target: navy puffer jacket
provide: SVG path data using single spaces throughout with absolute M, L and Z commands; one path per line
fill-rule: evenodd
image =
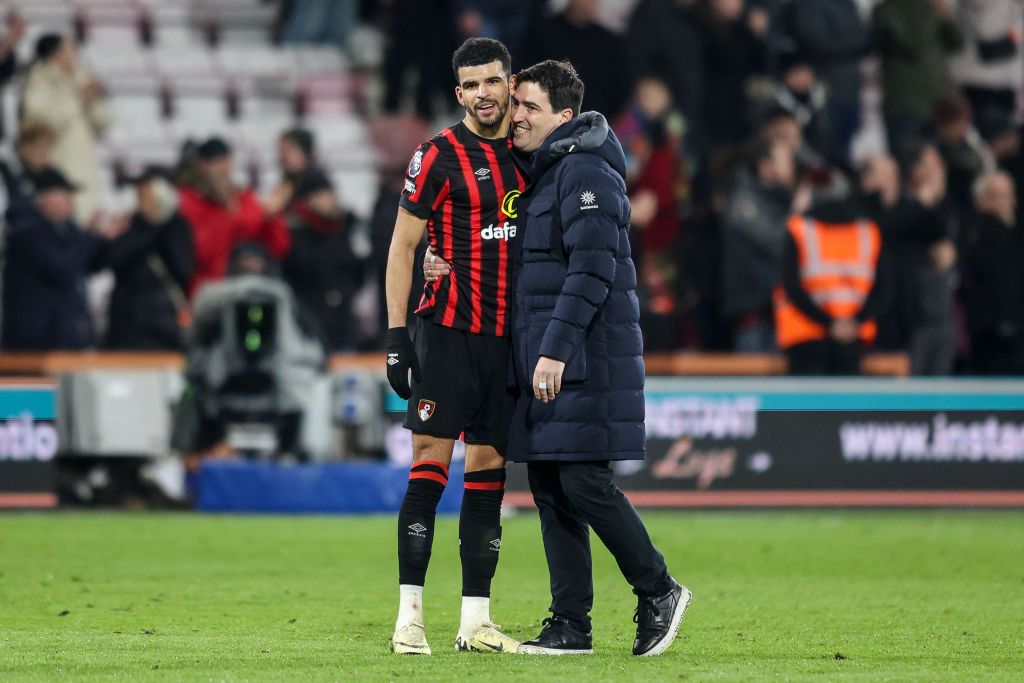
M 519 221 L 525 221 L 520 262 L 513 305 L 513 360 L 519 393 L 511 430 L 508 456 L 513 461 L 542 461 L 640 460 L 644 458 L 644 371 L 635 268 L 631 258 L 628 236 L 630 210 L 624 181 L 625 161 L 622 148 L 602 115 L 587 112 L 555 130 L 531 159 L 530 183 L 518 206 Z M 532 376 L 540 355 L 566 362 L 561 392 L 554 401 L 546 404 L 532 397 Z

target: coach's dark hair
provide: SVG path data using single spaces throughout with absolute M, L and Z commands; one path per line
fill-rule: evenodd
M 538 84 L 548 95 L 553 111 L 557 112 L 567 108 L 571 110 L 574 116 L 580 114 L 584 92 L 584 85 L 571 63 L 567 61 L 546 60 L 516 73 L 516 83 L 532 82 Z
M 503 43 L 491 38 L 476 37 L 467 39 L 454 53 L 452 59 L 452 67 L 457 83 L 459 78 L 458 73 L 459 68 L 483 65 L 496 61 L 500 62 L 506 77 L 511 74 L 511 57 L 509 51 Z

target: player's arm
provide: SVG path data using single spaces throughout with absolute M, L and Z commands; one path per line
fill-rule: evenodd
M 419 218 L 400 206 L 390 246 L 386 270 L 386 293 L 389 328 L 405 327 L 407 319 L 413 268 L 416 250 L 423 238 L 427 220 Z
M 387 372 L 389 383 L 400 397 L 407 399 L 412 395 L 408 376 L 410 369 L 415 380 L 419 380 L 420 372 L 414 346 L 406 326 L 415 252 L 423 237 L 427 221 L 414 215 L 401 206 L 398 211 L 387 262 L 385 284 L 389 328 L 387 334 Z
M 406 325 L 415 251 L 423 237 L 425 228 L 430 217 L 447 196 L 449 186 L 444 169 L 435 163 L 439 155 L 439 148 L 427 141 L 416 150 L 408 167 L 390 248 L 385 277 L 385 288 L 389 325 L 387 336 L 387 371 L 389 382 L 399 396 L 406 399 L 412 395 L 408 377 L 411 369 L 414 380 L 419 381 L 420 375 L 418 360 Z

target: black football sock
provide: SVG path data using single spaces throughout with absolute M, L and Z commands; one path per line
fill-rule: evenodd
M 500 515 L 506 476 L 506 471 L 502 468 L 465 473 L 464 495 L 461 509 L 459 533 L 463 583 L 462 595 L 466 597 L 489 597 L 491 583 L 498 562 L 501 543 Z
M 441 499 L 448 477 L 448 468 L 439 462 L 423 461 L 412 466 L 407 490 L 398 517 L 399 584 L 423 586 L 431 552 L 437 505 Z

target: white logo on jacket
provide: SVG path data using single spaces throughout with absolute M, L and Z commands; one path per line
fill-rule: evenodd
M 583 192 L 580 196 L 581 205 L 580 210 L 596 209 L 600 207 L 596 203 L 596 196 L 594 192 L 588 190 Z

